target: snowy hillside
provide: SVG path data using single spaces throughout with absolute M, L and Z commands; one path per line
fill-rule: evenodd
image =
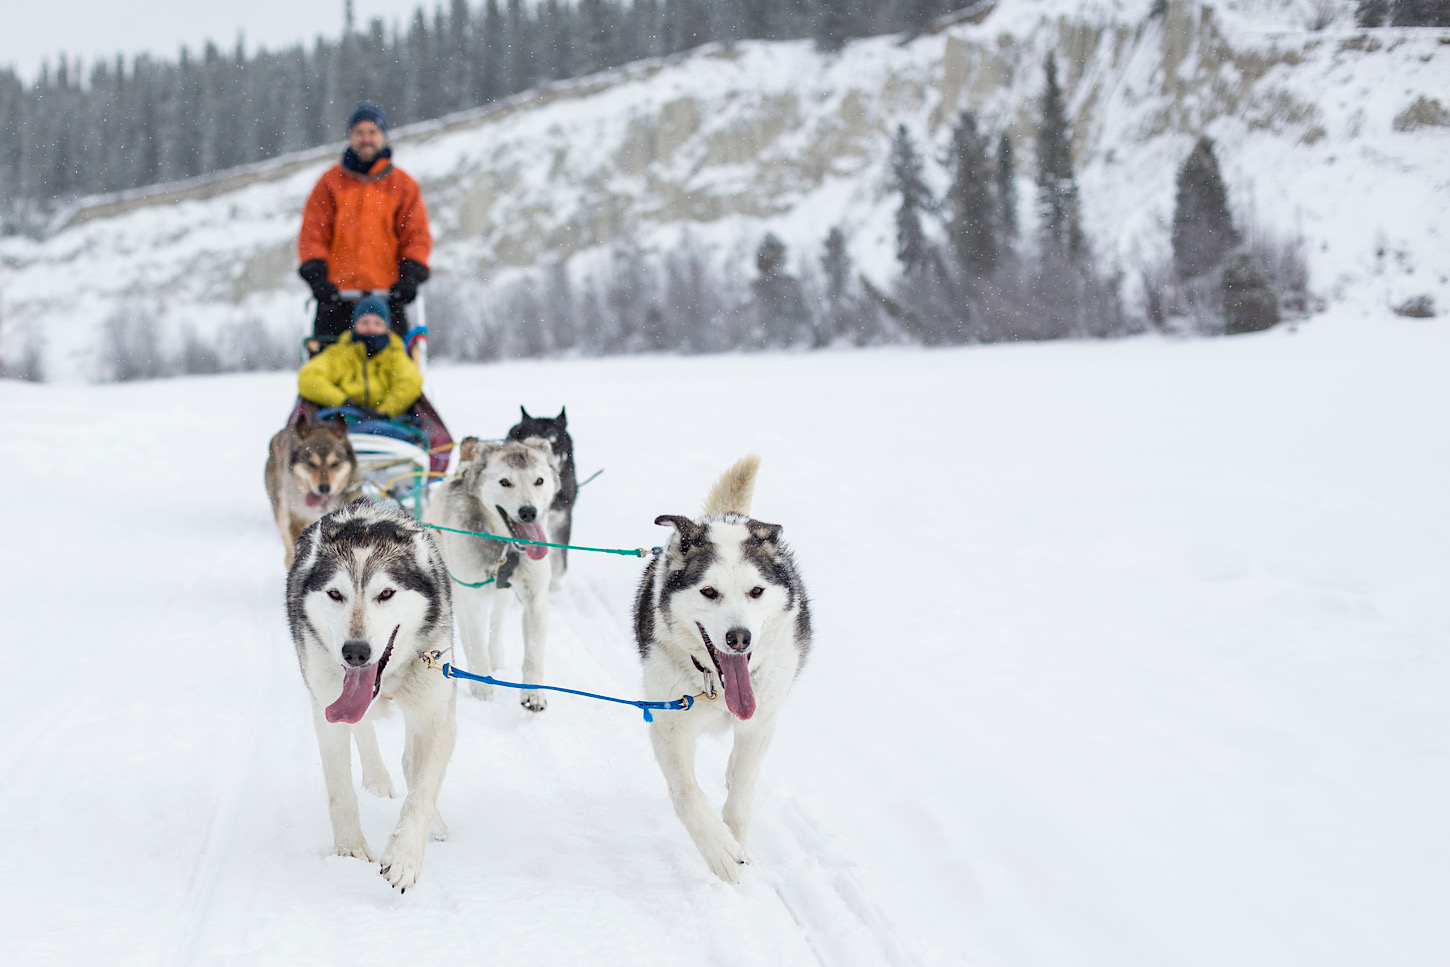
M 1003 0 L 978 23 L 962 22 L 904 44 L 897 36 L 856 41 L 836 56 L 819 54 L 806 42 L 718 45 L 557 86 L 475 113 L 398 132 L 397 161 L 423 184 L 439 236 L 434 265 L 441 276 L 490 284 L 524 269 L 565 261 L 576 276 L 589 273 L 611 246 L 627 239 L 656 254 L 677 244 L 683 231 L 741 270 L 765 230 L 777 232 L 797 260 L 815 261 L 829 228 L 843 225 L 854 260 L 879 284 L 893 275 L 893 198 L 884 187 L 890 133 L 904 123 L 928 149 L 929 175 L 943 188 L 942 155 L 957 111 L 976 109 L 988 134 L 1009 132 L 1017 148 L 1024 219 L 1030 219 L 1032 141 L 1045 56 L 1056 53 L 1073 116 L 1086 228 L 1096 252 L 1131 278 L 1166 251 L 1175 169 L 1202 132 L 1216 139 L 1232 203 L 1278 232 L 1307 238 L 1313 287 L 1324 297 L 1373 309 L 1423 292 L 1450 306 L 1450 263 L 1443 225 L 1450 224 L 1450 182 L 1444 177 L 1450 61 L 1443 31 L 1413 28 L 1358 31 L 1347 14 L 1319 33 L 1304 28 L 1307 4 L 1239 2 L 1220 8 L 1173 0 L 1163 16 L 1150 17 L 1151 0 Z M 169 343 L 243 319 L 260 319 L 289 337 L 302 331 L 306 290 L 293 274 L 296 236 L 304 195 L 336 152 L 329 150 L 135 198 L 101 200 L 74 213 L 65 227 L 41 243 L 9 238 L 0 244 L 0 350 L 13 359 L 27 339 L 42 341 L 50 379 L 95 379 L 105 367 L 96 355 L 99 325 L 119 307 L 157 319 Z
M 1 559 L 8 696 L 0 706 L 0 936 L 5 964 L 212 964 L 863 965 L 1019 967 L 1438 967 L 1449 962 L 1450 632 L 1443 601 L 1450 578 L 1450 451 L 1444 431 L 1450 329 L 1337 308 L 1311 326 L 1225 340 L 1090 343 L 520 363 L 435 369 L 431 393 L 455 431 L 498 435 L 518 412 L 568 406 L 581 472 L 606 471 L 581 492 L 575 538 L 593 546 L 652 544 L 657 513 L 692 513 L 718 471 L 749 450 L 763 455 L 755 511 L 784 525 L 811 591 L 819 634 L 761 776 L 752 865 L 736 888 L 713 879 L 675 818 L 636 712 L 561 695 L 536 717 L 511 700 L 460 699 L 458 747 L 439 801 L 453 838 L 430 846 L 419 887 L 399 897 L 367 863 L 326 855 L 332 839 L 309 706 L 283 622 L 281 552 L 261 483 L 267 436 L 284 420 L 293 386 L 290 374 L 192 378 L 98 387 L 0 383 L 0 439 L 7 553 Z M 547 667 L 550 681 L 630 696 L 640 685 L 628 611 L 639 562 L 577 553 L 554 605 Z M 374 844 L 392 827 L 400 803 L 363 797 L 363 825 Z M 706 789 L 719 803 L 725 747 L 707 742 L 701 756 Z M 379 728 L 396 780 L 402 723 Z M 511 621 L 506 671 L 517 674 L 522 646 Z

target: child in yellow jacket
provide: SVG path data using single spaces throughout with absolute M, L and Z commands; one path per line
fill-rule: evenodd
M 421 395 L 423 381 L 421 372 L 406 352 L 402 339 L 389 329 L 389 311 L 385 300 L 370 296 L 359 300 L 354 310 L 352 328 L 302 367 L 298 377 L 299 392 L 306 399 L 323 407 L 335 407 L 350 404 L 393 418 L 407 412 Z

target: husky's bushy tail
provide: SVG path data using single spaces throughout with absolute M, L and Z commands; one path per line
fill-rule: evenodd
M 713 486 L 706 499 L 703 510 L 705 516 L 733 513 L 749 516 L 756 474 L 761 460 L 758 456 L 752 454 L 742 458 L 729 468 Z

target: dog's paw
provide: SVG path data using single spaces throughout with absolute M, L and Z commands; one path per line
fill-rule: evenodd
M 376 858 L 364 839 L 359 838 L 355 840 L 335 842 L 333 851 L 335 855 L 358 858 L 370 862 L 376 862 Z
M 362 780 L 363 788 L 369 793 L 377 797 L 391 799 L 396 798 L 396 790 L 389 773 L 385 770 L 379 775 L 370 775 L 365 773 Z
M 494 693 L 494 685 L 483 683 L 471 683 L 469 687 L 470 691 L 474 698 L 481 700 L 491 700 Z
M 547 700 L 541 693 L 532 691 L 525 691 L 521 698 L 521 705 L 526 709 L 532 712 L 539 712 L 544 710 L 547 706 Z
M 415 885 L 421 873 L 424 852 L 420 849 L 416 851 L 400 847 L 394 839 L 383 856 L 380 865 L 380 873 L 395 889 L 404 892 Z
M 722 822 L 707 835 L 703 835 L 696 841 L 702 855 L 713 872 L 724 881 L 738 884 L 744 868 L 750 861 L 748 854 Z
M 435 810 L 434 819 L 430 828 L 429 837 L 431 840 L 439 842 L 446 841 L 449 835 L 449 829 L 439 812 Z

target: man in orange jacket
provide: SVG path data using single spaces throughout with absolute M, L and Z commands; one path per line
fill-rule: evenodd
M 416 299 L 418 286 L 429 277 L 428 261 L 432 245 L 427 215 L 417 182 L 392 164 L 383 109 L 371 102 L 362 102 L 349 119 L 349 144 L 340 162 L 322 175 L 305 204 L 298 246 L 300 275 L 311 287 L 318 303 L 313 335 L 338 336 L 349 329 L 355 300 L 344 299 L 340 291 L 357 290 L 387 295 L 394 330 L 405 337 L 408 332 L 405 306 Z

